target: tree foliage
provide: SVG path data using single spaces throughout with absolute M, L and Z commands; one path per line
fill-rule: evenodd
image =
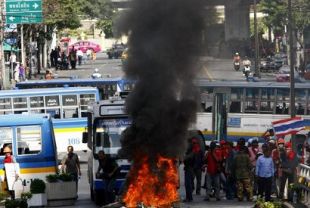
M 81 8 L 81 0 L 52 0 L 54 1 L 48 0 L 43 0 L 43 11 L 44 23 L 48 25 L 55 26 L 59 29 L 70 28 L 70 29 L 74 29 L 80 27 L 80 19 L 79 14 L 81 14 L 80 10 Z
M 282 35 L 284 30 L 284 25 L 286 25 L 287 11 L 287 5 L 285 1 L 279 0 L 262 0 L 259 5 L 259 10 L 266 15 L 263 19 L 263 23 L 269 28 L 273 29 L 274 33 L 278 35 Z

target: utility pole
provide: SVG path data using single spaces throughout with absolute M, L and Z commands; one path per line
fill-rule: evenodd
M 293 33 L 292 14 L 292 5 L 291 0 L 288 0 L 288 23 L 289 41 L 289 54 L 290 72 L 290 110 L 291 108 L 290 114 L 292 118 L 296 116 L 295 107 L 295 87 L 294 70 L 294 60 L 293 41 Z
M 253 8 L 254 12 L 254 29 L 255 45 L 255 59 L 254 63 L 255 69 L 255 73 L 256 77 L 260 77 L 259 59 L 259 47 L 258 32 L 257 15 L 257 4 L 256 0 L 254 0 Z
M 3 89 L 7 87 L 6 84 L 6 77 L 5 68 L 4 51 L 3 45 L 4 39 L 4 27 L 5 23 L 4 12 L 4 0 L 0 0 L 0 18 L 1 16 L 0 23 L 0 69 L 1 67 L 0 74 L 0 79 L 2 83 L 1 82 L 0 90 L 1 88 Z

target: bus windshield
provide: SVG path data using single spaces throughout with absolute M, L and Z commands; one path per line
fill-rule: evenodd
M 117 155 L 118 151 L 121 147 L 120 140 L 122 132 L 130 125 L 130 120 L 127 118 L 124 117 L 120 118 L 99 118 L 95 120 L 94 127 L 94 138 L 95 152 L 93 153 L 97 153 L 101 150 L 105 150 L 104 151 L 106 154 L 114 156 Z

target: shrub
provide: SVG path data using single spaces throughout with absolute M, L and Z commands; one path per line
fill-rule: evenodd
M 65 182 L 72 181 L 73 181 L 73 177 L 70 174 L 64 173 L 60 174 L 54 174 L 48 175 L 47 174 L 46 179 L 49 183 L 53 183 L 61 181 Z
M 28 208 L 28 205 L 26 200 L 22 199 L 14 199 L 16 200 L 7 199 L 5 202 L 5 208 Z
M 56 174 L 49 174 L 51 175 L 47 175 L 46 178 L 47 182 L 52 183 L 58 182 L 58 175 Z
M 72 181 L 73 179 L 71 175 L 66 173 L 61 174 L 59 175 L 59 179 L 62 181 Z
M 45 190 L 46 186 L 44 181 L 40 179 L 35 179 L 31 181 L 30 188 L 31 193 L 35 194 L 44 193 L 45 193 Z

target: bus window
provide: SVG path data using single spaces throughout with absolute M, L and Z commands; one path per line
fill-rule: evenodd
M 230 108 L 229 112 L 232 113 L 241 113 L 242 111 L 241 112 L 242 107 L 241 104 L 242 106 L 243 89 L 239 88 L 232 88 L 231 90 L 230 101 L 231 99 Z
M 11 98 L 0 98 L 0 110 L 10 111 L 11 112 L 12 107 Z M 1 114 L 6 114 L 2 111 L 4 113 L 0 113 Z
M 83 117 L 87 117 L 87 108 L 88 104 L 95 101 L 95 95 L 93 94 L 81 94 L 80 96 L 80 100 L 81 116 Z
M 28 112 L 27 105 L 27 98 L 25 97 L 22 97 L 18 98 L 13 98 L 13 108 L 14 114 L 21 114 L 25 112 Z
M 46 113 L 50 114 L 52 118 L 60 119 L 60 115 L 59 100 L 59 96 L 57 95 L 53 96 L 45 96 L 45 103 L 47 110 L 46 108 Z M 50 110 L 50 107 L 59 107 L 57 108 L 51 108 Z
M 1 156 L 4 155 L 3 151 L 4 147 L 8 144 L 12 144 L 13 132 L 11 127 L 0 127 L 0 154 Z
M 307 91 L 304 89 L 297 89 L 295 93 L 296 97 L 295 96 L 296 102 L 295 101 L 296 105 L 296 114 L 299 115 L 303 115 L 305 114 L 307 95 Z
M 202 111 L 205 112 L 212 112 L 213 100 L 213 89 L 211 88 L 207 88 L 209 89 L 204 89 L 201 94 L 201 101 Z
M 73 108 L 63 109 L 63 118 L 78 118 L 78 108 L 76 107 L 77 108 Z
M 42 96 L 38 96 L 36 97 L 32 97 L 28 98 L 30 99 L 30 108 L 44 108 L 44 97 Z
M 258 101 L 259 89 L 257 88 L 248 88 L 246 89 L 245 106 L 245 113 L 258 113 Z
M 304 103 L 303 103 L 298 102 L 298 104 L 297 102 L 295 106 L 296 110 L 296 114 L 299 115 L 304 115 L 305 113 L 305 111 L 306 107 L 305 109 L 306 104 Z
M 261 96 L 260 109 L 260 113 L 263 114 L 273 114 L 274 110 L 275 102 L 275 91 L 274 89 L 266 88 L 261 88 Z
M 32 154 L 36 154 L 40 153 L 42 148 L 41 135 L 41 127 L 39 126 L 19 126 L 21 127 L 16 127 L 17 137 L 17 145 L 18 155 Z
M 77 95 L 63 95 L 62 98 L 62 102 L 63 106 L 77 106 Z
M 60 108 L 56 108 L 58 109 L 46 109 L 46 112 L 48 115 L 49 113 L 51 117 L 56 119 L 60 119 Z
M 276 110 L 276 114 L 288 114 L 289 112 L 290 101 L 289 94 L 289 89 L 277 89 L 277 97 Z

